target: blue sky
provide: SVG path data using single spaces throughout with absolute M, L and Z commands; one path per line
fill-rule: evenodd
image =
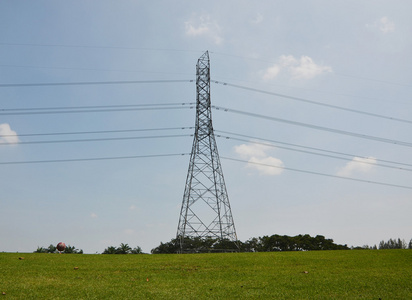
M 102 252 L 106 247 L 123 243 L 142 247 L 145 252 L 175 237 L 189 160 L 188 155 L 61 162 L 26 163 L 32 161 L 68 160 L 190 153 L 193 129 L 172 129 L 194 126 L 195 111 L 191 108 L 114 111 L 113 106 L 127 105 L 168 104 L 196 102 L 195 69 L 197 60 L 206 50 L 210 52 L 212 104 L 229 110 L 213 110 L 213 123 L 237 233 L 240 240 L 271 234 L 322 234 L 340 244 L 372 245 L 391 238 L 411 239 L 412 184 L 411 168 L 412 86 L 410 82 L 412 66 L 411 1 L 211 1 L 204 3 L 189 1 L 7 1 L 0 2 L 0 251 L 32 252 L 38 247 L 62 241 L 90 253 Z M 107 112 L 54 113 L 34 114 L 47 108 L 112 106 Z M 93 82 L 114 82 L 137 81 L 125 84 L 9 86 L 15 84 Z M 88 139 L 83 142 L 26 143 L 27 142 Z M 233 111 L 240 111 L 268 117 L 257 117 Z M 109 133 L 90 133 L 98 131 L 117 131 Z M 144 136 L 163 136 L 155 138 L 137 138 Z M 359 137 L 337 131 L 356 133 Z

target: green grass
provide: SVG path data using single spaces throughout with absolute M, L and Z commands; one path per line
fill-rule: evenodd
M 412 250 L 353 250 L 351 251 L 328 251 L 265 253 L 205 254 L 175 255 L 110 255 L 42 254 L 0 253 L 0 298 L 7 299 L 380 299 L 412 299 Z

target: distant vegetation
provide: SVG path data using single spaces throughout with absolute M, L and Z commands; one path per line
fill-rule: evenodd
M 335 244 L 333 239 L 328 239 L 321 235 L 313 237 L 307 234 L 294 236 L 280 235 L 276 235 L 252 238 L 244 242 L 239 241 L 235 242 L 227 240 L 223 240 L 208 238 L 184 238 L 185 252 L 192 253 L 227 252 L 272 252 L 295 251 L 337 250 L 367 250 L 400 249 L 412 249 L 412 238 L 408 243 L 400 238 L 396 239 L 390 239 L 387 241 L 382 240 L 378 245 L 371 246 L 367 245 L 348 248 L 347 244 L 343 245 Z M 109 245 L 101 254 L 143 254 L 142 248 L 138 246 L 131 248 L 128 244 L 122 243 L 117 247 Z M 181 251 L 178 238 L 165 243 L 161 242 L 159 246 L 151 250 L 151 254 L 175 254 Z M 57 247 L 51 244 L 48 248 L 43 247 L 39 247 L 33 253 L 58 253 Z M 67 245 L 65 249 L 62 253 L 71 254 L 83 254 L 83 250 L 79 250 L 74 246 Z
M 33 252 L 35 253 L 57 253 L 59 252 L 56 247 L 52 244 L 50 244 L 50 246 L 46 248 L 44 247 L 38 247 L 36 251 Z M 76 249 L 76 247 L 74 246 L 67 245 L 64 251 L 62 251 L 62 253 L 71 254 L 83 254 L 83 250 Z
M 299 235 L 292 237 L 284 235 L 276 235 L 259 237 L 250 239 L 245 242 L 238 241 L 234 242 L 227 240 L 222 240 L 207 238 L 184 238 L 185 251 L 198 253 L 207 252 L 222 252 L 229 251 L 252 252 L 266 252 L 289 251 L 301 251 L 324 250 L 349 250 L 350 248 L 346 245 L 339 245 L 334 243 L 332 239 L 327 239 L 321 235 L 314 237 L 307 235 Z M 152 254 L 175 253 L 179 252 L 179 241 L 173 238 L 170 242 L 162 243 L 151 251 Z
M 379 244 L 379 246 L 373 245 L 375 246 L 371 246 L 365 245 L 361 247 L 357 247 L 353 248 L 351 248 L 356 250 L 361 249 L 366 249 L 375 250 L 380 249 L 378 250 L 389 249 L 412 249 L 412 239 L 411 239 L 408 244 L 405 240 L 401 240 L 400 238 L 397 239 L 390 239 L 387 241 L 382 240 Z
M 102 254 L 143 254 L 142 249 L 138 246 L 132 249 L 128 244 L 121 243 L 119 247 L 110 246 L 104 250 Z
M 227 240 L 223 240 L 207 238 L 184 238 L 185 252 L 199 253 L 210 252 L 268 252 L 291 251 L 304 251 L 327 250 L 347 250 L 351 249 L 355 250 L 362 249 L 374 250 L 391 249 L 412 249 L 412 238 L 408 244 L 404 240 L 398 239 L 391 239 L 386 242 L 382 240 L 378 245 L 371 246 L 365 245 L 361 247 L 353 247 L 349 248 L 346 244 L 344 245 L 335 244 L 333 239 L 328 239 L 321 235 L 313 237 L 307 234 L 294 236 L 280 235 L 275 234 L 271 236 L 266 236 L 250 239 L 245 242 L 238 241 L 234 242 Z M 157 247 L 151 250 L 151 254 L 171 254 L 180 252 L 180 245 L 178 239 L 172 239 L 170 242 L 162 243 Z

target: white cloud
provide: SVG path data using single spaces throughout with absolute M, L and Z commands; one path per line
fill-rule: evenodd
M 395 31 L 395 23 L 388 18 L 388 17 L 385 16 L 383 17 L 371 24 L 366 24 L 366 27 L 369 29 L 379 31 L 384 34 Z
M 248 167 L 254 169 L 258 170 L 262 175 L 278 175 L 282 173 L 284 164 L 280 159 L 273 157 L 268 155 L 267 152 L 271 147 L 263 145 L 257 144 L 245 145 L 247 144 L 243 144 L 235 147 L 235 152 L 243 159 L 248 160 Z
M 293 78 L 301 79 L 310 79 L 315 77 L 324 73 L 330 72 L 332 71 L 331 67 L 327 66 L 318 65 L 313 62 L 312 58 L 311 58 L 307 56 L 302 56 L 299 62 L 297 63 L 291 60 L 287 60 L 288 62 L 290 61 L 291 63 L 289 66 L 289 70 L 292 75 Z
M 247 159 L 251 157 L 265 157 L 267 156 L 266 152 L 269 148 L 270 147 L 264 145 L 258 144 L 254 144 L 250 145 L 242 144 L 243 145 L 235 146 L 235 152 L 240 155 L 243 159 Z
M 3 143 L 11 144 L 15 144 L 19 142 L 19 139 L 16 132 L 12 130 L 9 124 L 5 123 L 1 124 L 0 125 L 0 142 Z
M 386 17 L 382 17 L 379 21 L 379 28 L 381 31 L 381 32 L 385 34 L 386 33 L 391 32 L 395 30 L 395 26 L 394 22 L 391 21 L 385 16 Z
M 199 17 L 194 17 L 189 21 L 185 21 L 185 32 L 187 36 L 191 37 L 195 37 L 204 36 L 213 40 L 215 44 L 220 45 L 223 41 L 221 34 L 221 29 L 219 25 L 216 21 L 211 19 L 210 15 L 204 15 Z
M 355 173 L 366 173 L 372 170 L 372 168 L 376 165 L 377 161 L 374 157 L 363 158 L 357 157 L 355 157 L 336 173 L 338 174 L 336 175 L 347 177 L 352 175 Z
M 249 159 L 249 162 L 248 167 L 256 169 L 264 175 L 280 175 L 283 171 L 283 166 L 284 166 L 283 162 L 279 159 L 269 156 L 268 157 L 262 158 L 253 157 Z
M 90 215 L 91 218 L 97 218 L 98 217 L 97 214 L 92 212 Z
M 264 74 L 263 77 L 264 80 L 270 80 L 275 78 L 280 72 L 281 71 L 281 67 L 279 65 L 275 64 L 267 69 Z
M 317 64 L 308 56 L 302 56 L 298 59 L 291 55 L 283 55 L 279 57 L 278 62 L 264 71 L 263 78 L 265 80 L 270 80 L 275 78 L 281 71 L 285 71 L 294 79 L 311 79 L 322 74 L 332 72 L 332 67 L 328 66 Z

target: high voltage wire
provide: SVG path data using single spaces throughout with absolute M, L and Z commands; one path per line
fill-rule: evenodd
M 272 147 L 278 148 L 286 150 L 299 152 L 314 155 L 330 158 L 348 161 L 352 161 L 346 158 L 337 156 L 319 153 L 314 152 L 310 151 L 295 149 L 287 147 L 272 144 L 256 141 L 254 141 L 243 139 L 228 136 L 218 135 L 216 136 L 218 137 L 240 141 Z M 358 163 L 371 165 L 395 169 L 399 170 L 412 172 L 412 169 L 404 168 L 396 166 L 392 166 L 379 163 L 379 162 L 357 161 L 355 162 Z M 358 158 L 368 159 L 372 159 L 369 157 L 360 157 Z M 373 159 L 375 159 L 379 161 L 378 157 Z M 398 164 L 395 161 L 394 164 Z M 323 151 L 325 150 L 321 150 L 319 151 Z M 357 157 L 359 156 L 354 156 Z
M 19 68 L 41 69 L 65 70 L 87 71 L 111 72 L 116 72 L 137 73 L 157 74 L 180 75 L 191 76 L 192 74 L 185 73 L 169 72 L 164 72 L 150 71 L 140 70 L 112 69 L 107 69 L 87 68 L 65 67 L 55 67 L 39 66 L 17 65 L 0 64 L 0 67 Z M 192 75 L 195 76 L 195 74 Z
M 66 159 L 44 160 L 23 161 L 1 162 L 0 161 L 0 165 L 13 165 L 28 164 L 51 163 L 64 163 L 79 162 L 92 161 L 111 160 L 132 159 L 145 158 L 166 157 L 181 156 L 190 155 L 190 153 L 174 153 L 172 154 L 160 154 L 144 155 L 126 156 L 108 157 L 88 158 Z M 335 175 L 328 174 L 317 172 L 299 169 L 284 167 L 273 165 L 248 161 L 239 159 L 221 156 L 222 159 L 245 163 L 253 164 L 267 167 L 278 168 L 291 171 L 321 176 L 347 180 L 373 184 L 407 189 L 412 189 L 412 186 L 406 186 L 382 182 L 373 181 L 354 178 Z
M 193 53 L 205 52 L 202 50 L 193 50 L 181 49 L 159 48 L 136 47 L 116 46 L 104 46 L 82 45 L 75 45 L 53 44 L 44 44 L 22 43 L 0 43 L 1 46 L 20 46 L 43 47 L 49 47 L 72 48 L 77 48 L 104 49 L 113 49 L 132 50 L 155 51 L 164 51 L 187 52 L 195 52 Z
M 10 137 L 31 136 L 42 136 L 63 135 L 69 135 L 90 134 L 98 134 L 117 133 L 132 132 L 153 131 L 174 130 L 179 130 L 194 129 L 194 127 L 193 127 L 187 126 L 189 127 L 183 127 L 161 128 L 139 129 L 130 129 L 114 130 L 92 131 L 85 131 L 69 132 L 65 132 L 43 133 L 26 133 L 15 135 L 17 134 L 9 135 L 2 135 L 2 137 Z
M 92 142 L 107 141 L 126 140 L 147 139 L 165 138 L 169 138 L 184 137 L 193 136 L 193 134 L 187 134 L 185 135 L 177 135 L 149 136 L 127 137 L 122 137 L 100 138 L 79 139 L 65 140 L 57 140 L 35 141 L 20 141 L 12 144 L 8 143 L 0 143 L 0 146 L 5 145 L 26 144 L 40 144 L 61 143 L 83 142 Z
M 334 72 L 333 74 L 340 76 L 348 77 L 365 80 L 383 83 L 402 86 L 408 87 L 412 87 L 410 84 L 396 82 L 388 81 L 372 78 L 370 78 L 358 76 L 353 75 L 345 74 L 338 72 L 339 73 Z M 272 64 L 276 64 L 279 63 L 269 59 L 263 59 L 248 57 L 230 54 L 226 53 L 210 51 L 211 54 L 215 54 L 220 55 L 232 57 L 239 59 L 245 59 L 264 62 Z
M 90 161 L 111 160 L 130 159 L 143 158 L 164 157 L 178 156 L 191 155 L 188 153 L 180 153 L 176 154 L 163 154 L 143 155 L 127 156 L 113 157 L 109 157 L 89 158 L 67 159 L 46 160 L 24 161 L 2 162 L 0 162 L 0 165 L 7 165 L 28 164 L 49 163 L 56 163 L 77 162 Z
M 285 98 L 291 100 L 298 101 L 315 105 L 322 106 L 335 109 L 346 111 L 354 113 L 366 115 L 374 117 L 386 119 L 394 121 L 402 122 L 412 124 L 411 120 L 402 119 L 368 112 L 339 106 L 330 104 L 323 103 L 311 100 L 298 97 L 291 96 L 278 93 L 266 91 L 239 85 L 232 84 L 224 82 L 216 81 L 212 81 L 214 83 L 237 88 L 246 90 L 265 94 Z
M 348 108 L 343 107 L 335 105 L 323 103 L 311 100 L 298 97 L 291 96 L 278 93 L 266 91 L 254 88 L 217 81 L 211 81 L 214 83 L 223 85 L 261 93 L 284 98 L 291 100 L 298 101 L 315 105 L 356 113 L 384 119 L 412 124 L 411 120 L 402 119 L 364 111 Z M 42 86 L 60 86 L 83 85 L 97 85 L 120 84 L 126 84 L 149 83 L 166 83 L 189 82 L 194 82 L 194 80 L 151 80 L 147 81 L 111 81 L 89 82 L 71 82 L 49 83 L 28 83 L 6 84 L 0 84 L 0 88 L 3 87 L 19 87 Z
M 73 48 L 96 49 L 110 49 L 131 50 L 154 51 L 160 51 L 187 52 L 198 53 L 205 52 L 202 50 L 175 49 L 163 48 L 153 48 L 137 47 L 115 46 L 106 46 L 84 45 L 76 45 L 54 44 L 44 44 L 22 43 L 0 43 L 0 46 L 19 46 L 42 47 L 67 48 Z M 402 86 L 411 87 L 411 85 L 409 84 L 394 82 L 371 78 L 369 78 L 352 75 L 340 73 L 334 73 L 335 75 L 354 78 L 371 81 L 390 84 Z M 240 59 L 245 59 L 259 61 L 273 63 L 277 63 L 272 60 L 248 57 L 225 53 L 212 51 L 208 53 L 232 57 Z
M 130 107 L 142 107 L 155 106 L 153 107 L 160 106 L 169 106 L 188 105 L 192 105 L 196 103 L 192 102 L 190 103 L 162 103 L 140 104 L 136 104 L 114 105 L 108 105 L 86 106 L 79 106 L 61 107 L 57 107 L 27 108 L 6 108 L 0 109 L 0 111 L 6 112 L 11 111 L 22 111 L 43 110 L 60 110 L 81 109 L 87 109 L 108 108 Z
M 114 112 L 125 111 L 135 111 L 158 110 L 165 110 L 188 109 L 194 109 L 194 103 L 181 103 L 170 105 L 167 104 L 163 105 L 122 105 L 102 106 L 98 106 L 70 107 L 40 108 L 18 109 L 9 109 L 1 110 L 0 108 L 0 115 L 27 115 L 50 114 L 80 113 Z M 1 112 L 2 111 L 8 111 L 6 112 Z
M 30 87 L 53 86 L 64 86 L 87 85 L 108 85 L 131 84 L 138 84 L 161 83 L 175 83 L 190 82 L 194 82 L 194 80 L 187 79 L 185 80 L 157 80 L 135 81 L 101 81 L 79 82 L 67 82 L 45 83 L 16 83 L 4 84 L 0 84 L 0 88 L 15 87 Z
M 240 134 L 224 131 L 215 130 L 215 132 L 227 134 L 247 138 L 253 140 L 248 140 L 236 138 L 223 136 L 219 134 L 216 136 L 221 137 L 228 139 L 233 139 L 247 142 L 252 143 L 256 143 L 260 144 L 259 142 L 255 142 L 255 140 L 265 141 L 271 143 L 281 144 L 295 147 L 305 149 L 319 151 L 332 154 L 350 157 L 356 157 L 364 159 L 370 158 L 361 155 L 344 153 L 342 152 L 328 150 L 319 148 L 300 145 L 289 143 L 268 139 L 246 135 Z M 381 162 L 405 166 L 412 167 L 412 164 L 410 164 L 381 159 L 382 158 L 375 158 Z M 261 143 L 266 145 L 285 149 L 287 147 L 283 147 L 276 145 L 265 143 Z M 317 154 L 316 152 L 304 151 L 301 152 Z M 292 151 L 301 151 L 296 149 L 295 149 Z M 324 155 L 328 157 L 328 155 Z
M 99 112 L 125 111 L 144 110 L 154 110 L 177 109 L 194 109 L 194 103 L 179 103 L 177 104 L 156 104 L 152 105 L 148 104 L 136 105 L 91 106 L 79 107 L 43 108 L 12 109 L 2 110 L 8 112 L 0 112 L 0 115 L 19 115 L 42 114 L 76 113 Z M 325 131 L 367 139 L 409 147 L 412 147 L 412 143 L 403 141 L 400 141 L 352 132 L 300 122 L 283 119 L 254 113 L 216 106 L 212 106 L 213 109 L 239 114 L 290 124 L 292 125 L 305 127 Z
M 304 127 L 313 129 L 335 133 L 345 135 L 366 139 L 387 143 L 399 145 L 401 146 L 412 147 L 412 143 L 408 142 L 393 140 L 385 138 L 377 137 L 369 135 L 356 133 L 342 130 L 305 123 L 283 119 L 264 115 L 238 110 L 216 106 L 212 105 L 212 109 L 213 108 L 217 110 L 222 110 L 226 112 L 229 112 L 248 116 L 258 118 L 264 119 L 272 121 L 280 122 L 292 125 Z
M 369 157 L 363 157 L 359 155 L 345 153 L 310 147 L 277 141 L 229 132 L 223 131 L 214 131 L 232 135 L 232 136 L 217 134 L 216 136 L 221 138 L 234 140 L 263 145 L 293 151 L 314 155 L 348 161 L 348 159 L 334 155 L 326 154 L 325 153 L 329 153 L 353 157 L 357 157 L 365 159 L 369 159 Z M 20 141 L 12 144 L 41 144 L 60 143 L 83 142 L 92 142 L 107 141 L 124 140 L 147 139 L 184 137 L 193 136 L 193 134 L 184 134 L 180 135 L 167 135 L 123 137 L 97 138 L 62 140 L 30 141 Z M 103 131 L 70 132 L 48 133 L 18 134 L 20 135 L 1 135 L 4 137 L 33 136 L 69 135 L 90 134 L 124 133 L 125 132 L 161 131 L 168 130 L 181 130 L 192 129 L 195 127 L 176 127 L 174 128 L 164 128 L 142 129 L 117 130 Z M 358 161 L 358 163 L 367 164 L 390 168 L 407 171 L 412 171 L 412 169 L 404 168 L 397 166 L 392 166 L 379 163 L 373 163 L 365 161 Z M 307 150 L 303 150 L 271 144 L 272 143 L 283 144 L 295 147 L 319 151 L 324 152 L 324 153 L 319 153 Z M 412 167 L 412 165 L 403 163 L 378 159 L 380 158 L 375 158 L 380 162 L 384 162 L 394 164 L 408 166 Z M 247 140 L 233 136 L 240 136 L 254 140 Z M 4 143 L 0 143 L 0 145 L 13 145 L 5 142 Z M 258 141 L 267 141 L 265 142 L 260 142 Z
M 236 137 L 217 134 L 216 136 L 218 137 L 240 141 L 268 146 L 293 151 L 315 155 L 348 161 L 348 158 L 340 157 L 335 155 L 325 154 L 325 152 L 346 156 L 357 157 L 365 159 L 368 159 L 368 157 L 326 150 L 324 149 L 309 147 L 277 141 L 255 137 L 223 131 L 215 131 L 231 135 L 245 137 L 249 138 L 254 140 L 248 140 Z M 29 141 L 20 141 L 12 144 L 41 144 L 60 143 L 83 142 L 90 142 L 109 141 L 124 140 L 147 139 L 184 137 L 193 136 L 193 134 L 183 134 L 181 135 L 168 135 L 121 137 L 99 138 L 78 139 L 64 140 Z M 68 135 L 81 134 L 94 134 L 111 133 L 134 132 L 166 130 L 178 130 L 193 129 L 193 127 L 178 127 L 174 128 L 141 129 L 120 130 L 104 131 L 75 132 L 55 133 L 42 133 L 11 135 L 3 135 L 3 137 L 32 136 Z M 374 165 L 407 171 L 412 171 L 412 169 L 404 168 L 397 166 L 392 166 L 379 163 L 373 163 L 365 161 L 357 161 L 360 163 Z M 295 147 L 314 150 L 324 152 L 324 153 L 318 153 L 313 151 L 303 150 L 261 142 L 258 140 L 280 144 L 284 144 Z M 376 158 L 379 161 L 399 165 L 412 166 L 412 165 L 408 164 L 384 160 Z M 5 142 L 4 143 L 0 143 L 0 145 L 13 145 Z
M 287 170 L 297 172 L 304 173 L 321 176 L 341 179 L 360 182 L 379 185 L 394 187 L 408 189 L 412 189 L 412 186 L 406 186 L 381 182 L 366 180 L 355 178 L 341 176 L 323 173 L 305 170 L 292 168 L 284 167 L 273 165 L 263 163 L 251 162 L 244 160 L 227 157 L 224 157 L 220 156 L 220 158 L 233 161 L 252 164 L 257 165 Z

